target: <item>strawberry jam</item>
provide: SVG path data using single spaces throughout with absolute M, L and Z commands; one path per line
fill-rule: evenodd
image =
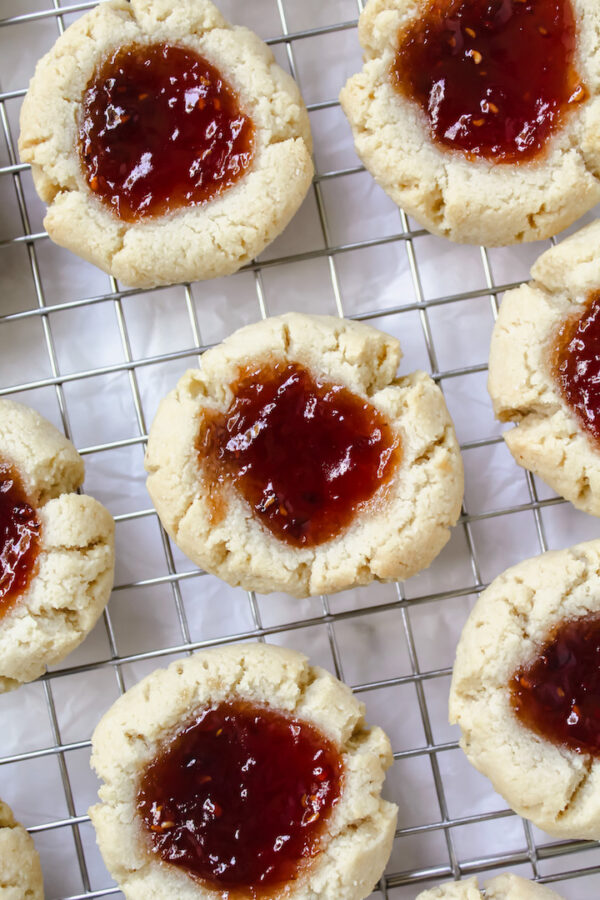
M 544 738 L 575 751 L 600 756 L 600 615 L 595 614 L 564 622 L 551 634 L 534 661 L 516 673 L 511 682 L 512 703 L 516 714 L 523 724 Z
M 459 150 L 469 156 L 507 163 L 533 158 L 543 150 L 549 137 L 562 124 L 566 112 L 589 96 L 573 67 L 576 44 L 576 24 L 570 0 L 430 0 L 423 4 L 422 12 L 400 35 L 398 50 L 391 72 L 393 85 L 421 106 L 428 119 L 433 138 L 444 147 Z
M 554 354 L 554 373 L 563 397 L 580 420 L 583 426 L 596 440 L 600 442 L 600 292 L 591 297 L 583 314 L 569 318 L 559 329 Z
M 325 824 L 342 791 L 343 767 L 341 757 L 332 744 L 315 728 L 282 712 L 245 702 L 231 702 L 206 709 L 171 739 L 143 775 L 138 794 L 138 811 L 149 834 L 152 850 L 165 862 L 179 866 L 214 889 L 252 897 L 272 897 L 278 885 L 297 879 L 320 848 L 320 840 Z
M 39 549 L 41 526 L 35 511 L 28 501 L 24 487 L 17 471 L 13 466 L 0 461 L 0 617 L 11 609 L 20 596 L 27 588 L 35 570 Z
M 116 50 L 102 64 L 88 85 L 84 95 L 79 126 L 79 149 L 85 177 L 90 189 L 122 219 L 129 222 L 170 213 L 184 207 L 203 203 L 235 184 L 247 170 L 253 158 L 254 130 L 251 120 L 241 109 L 236 94 L 214 67 L 192 50 L 166 44 L 130 46 Z
M 232 388 L 234 397 L 226 414 L 206 414 L 200 430 L 198 445 L 201 461 L 211 469 L 211 481 L 219 486 L 226 478 L 232 480 L 259 519 L 277 537 L 297 546 L 315 546 L 334 537 L 351 522 L 358 507 L 372 498 L 377 490 L 389 480 L 400 457 L 399 441 L 383 416 L 371 405 L 342 386 L 318 380 L 299 364 L 258 366 L 244 370 Z

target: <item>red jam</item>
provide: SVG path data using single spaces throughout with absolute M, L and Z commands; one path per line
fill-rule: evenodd
M 445 147 L 462 151 L 467 155 L 505 163 L 531 159 L 542 151 L 550 135 L 562 124 L 566 111 L 586 99 L 588 94 L 573 67 L 576 44 L 576 23 L 570 0 L 430 0 L 424 3 L 422 12 L 400 35 L 399 47 L 392 69 L 392 81 L 398 89 L 419 104 L 427 116 L 434 139 Z
M 600 441 L 600 292 L 591 297 L 583 314 L 569 319 L 559 328 L 554 356 L 554 373 L 564 398 L 580 420 L 583 426 L 595 439 Z
M 194 51 L 166 44 L 128 46 L 117 50 L 105 60 L 88 85 L 84 96 L 79 127 L 79 149 L 85 177 L 91 190 L 122 219 L 129 222 L 170 213 L 186 206 L 200 204 L 234 185 L 251 165 L 254 148 L 254 129 L 251 120 L 240 108 L 237 96 L 218 71 Z
M 342 791 L 343 766 L 340 755 L 316 728 L 281 712 L 244 702 L 232 702 L 204 710 L 166 745 L 156 760 L 145 770 L 138 793 L 138 810 L 149 833 L 153 852 L 166 862 L 179 866 L 217 890 L 241 892 L 243 896 L 272 898 L 277 886 L 296 879 L 319 849 L 324 825 Z
M 22 593 L 26 590 L 34 573 L 39 550 L 41 526 L 35 510 L 28 502 L 27 495 L 17 470 L 8 463 L 0 462 L 0 617 L 8 612 Z
M 564 622 L 551 634 L 532 664 L 519 670 L 514 676 L 511 684 L 512 704 L 518 718 L 533 731 L 556 744 L 563 745 L 575 751 L 600 756 L 600 615 L 592 615 Z
M 400 457 L 399 441 L 383 416 L 370 404 L 340 385 L 315 380 L 309 372 L 298 364 L 248 367 L 232 387 L 234 398 L 226 414 L 206 415 L 199 436 L 198 447 L 202 460 L 215 468 L 213 482 L 219 485 L 226 477 L 231 479 L 261 521 L 275 536 L 296 546 L 315 546 L 334 537 L 351 522 L 358 507 L 372 498 L 377 490 L 389 480 Z

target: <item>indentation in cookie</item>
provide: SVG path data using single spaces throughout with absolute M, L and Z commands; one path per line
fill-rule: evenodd
M 534 660 L 517 671 L 511 681 L 511 698 L 514 711 L 522 723 L 546 739 L 581 753 L 589 753 L 600 757 L 600 668 L 597 663 L 600 658 L 600 613 L 563 622 L 550 633 Z
M 556 343 L 553 356 L 553 372 L 565 401 L 575 413 L 586 430 L 596 441 L 600 443 L 600 291 L 594 293 L 589 297 L 584 311 L 568 317 L 561 325 L 555 339 Z
M 31 504 L 20 475 L 16 467 L 7 461 L 0 459 L 0 618 L 12 608 L 29 585 L 37 570 L 37 559 L 40 547 L 41 523 L 34 508 Z
M 197 444 L 201 465 L 210 470 L 212 512 L 216 521 L 223 516 L 223 488 L 226 481 L 232 482 L 249 504 L 257 517 L 277 537 L 295 546 L 316 546 L 336 536 L 351 523 L 358 508 L 368 502 L 391 478 L 401 459 L 400 441 L 383 415 L 370 404 L 341 385 L 315 378 L 307 369 L 296 363 L 251 364 L 241 371 L 237 382 L 232 385 L 233 398 L 226 413 L 204 411 Z
M 590 95 L 573 66 L 577 39 L 575 17 L 570 0 L 550 0 L 541 4 L 535 0 L 505 0 L 495 3 L 484 0 L 428 0 L 422 12 L 400 35 L 398 48 L 391 72 L 393 85 L 419 104 L 427 116 L 434 139 L 441 145 L 474 156 L 505 163 L 531 159 L 542 153 L 550 136 L 562 123 L 566 114 Z
M 120 219 L 130 222 L 171 213 L 181 208 L 200 204 L 220 194 L 235 184 L 249 168 L 254 154 L 254 127 L 250 118 L 241 108 L 237 95 L 218 69 L 193 50 L 165 43 L 121 47 L 115 51 L 100 65 L 85 92 L 79 121 L 79 152 L 86 180 L 90 188 Z
M 140 783 L 137 806 L 153 850 L 163 861 L 180 867 L 217 890 L 249 890 L 252 897 L 272 897 L 277 886 L 295 880 L 319 849 L 326 822 L 342 792 L 343 764 L 339 752 L 313 725 L 277 710 L 246 701 L 221 702 L 202 711 L 164 746 L 156 759 L 146 768 Z

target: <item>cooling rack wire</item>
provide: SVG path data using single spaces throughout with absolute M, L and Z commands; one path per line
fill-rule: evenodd
M 90 734 L 97 720 L 120 693 L 150 671 L 199 648 L 246 640 L 263 640 L 300 649 L 347 681 L 392 739 L 395 760 L 385 791 L 401 808 L 391 863 L 372 897 L 411 900 L 422 888 L 455 876 L 510 870 L 555 886 L 567 900 L 596 900 L 600 894 L 600 854 L 596 843 L 557 841 L 518 818 L 467 763 L 447 722 L 447 696 L 456 640 L 477 593 L 497 574 L 521 558 L 597 536 L 597 521 L 577 512 L 513 463 L 503 444 L 485 390 L 489 338 L 502 292 L 527 278 L 530 265 L 548 243 L 496 250 L 453 246 L 428 234 L 387 199 L 358 162 L 336 97 L 342 83 L 361 66 L 356 24 L 363 0 L 222 0 L 225 15 L 256 30 L 300 84 L 311 115 L 317 173 L 311 193 L 287 231 L 253 264 L 228 279 L 143 292 L 123 289 L 114 280 L 50 243 L 42 228 L 43 209 L 16 151 L 20 105 L 35 63 L 67 25 L 95 3 L 61 4 L 59 0 L 0 0 L 0 393 L 37 407 L 72 439 L 87 462 L 85 489 L 107 505 L 116 518 L 118 555 L 115 590 L 102 621 L 77 651 L 36 683 L 0 697 L 0 793 L 30 830 L 42 857 L 48 899 L 122 898 L 103 865 L 86 811 L 98 788 L 89 768 Z M 291 309 L 348 316 L 367 321 L 401 338 L 405 356 L 402 371 L 423 367 L 440 385 L 455 421 L 466 468 L 465 506 L 450 543 L 429 570 L 403 584 L 379 585 L 299 602 L 283 595 L 259 596 L 228 587 L 193 567 L 171 544 L 145 494 L 142 463 L 146 434 L 159 400 L 202 351 L 244 323 Z

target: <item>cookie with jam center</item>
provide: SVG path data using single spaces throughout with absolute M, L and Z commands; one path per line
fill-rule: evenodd
M 347 82 L 339 97 L 353 132 L 356 150 L 369 171 L 392 199 L 433 233 L 457 242 L 502 245 L 547 238 L 566 227 L 600 200 L 600 127 L 598 11 L 593 0 L 509 0 L 496 4 L 480 0 L 369 0 L 359 20 L 359 38 L 365 52 L 365 68 Z
M 156 671 L 124 694 L 103 717 L 92 736 L 92 765 L 104 783 L 99 790 L 100 802 L 89 810 L 105 862 L 128 900 L 141 900 L 150 896 L 175 896 L 184 900 L 203 900 L 223 896 L 269 900 L 273 898 L 361 900 L 369 894 L 384 869 L 393 841 L 398 808 L 380 797 L 385 772 L 392 762 L 391 745 L 382 730 L 364 723 L 364 708 L 346 686 L 298 652 L 266 644 L 241 644 L 205 651 Z
M 263 592 L 284 591 L 297 596 L 331 592 L 371 582 L 406 578 L 429 565 L 446 543 L 460 512 L 463 490 L 463 469 L 455 433 L 441 391 L 423 371 L 396 378 L 401 348 L 396 340 L 364 324 L 328 317 L 292 313 L 247 326 L 201 356 L 201 369 L 188 371 L 161 404 L 151 429 L 146 457 L 147 486 L 162 522 L 176 543 L 194 562 L 232 584 Z
M 516 461 L 539 476 L 578 508 L 596 516 L 600 515 L 600 393 L 598 389 L 600 320 L 600 222 L 596 221 L 542 254 L 532 268 L 532 281 L 504 294 L 491 342 L 488 388 L 497 418 L 504 422 L 515 422 L 515 427 L 504 432 L 504 439 Z
M 16 821 L 9 806 L 0 800 L 0 894 L 8 900 L 19 900 L 24 897 L 28 900 L 44 900 L 43 880 L 40 859 L 32 838 L 23 826 Z
M 114 560 L 114 521 L 106 509 L 92 497 L 75 493 L 85 478 L 83 461 L 71 443 L 35 410 L 3 398 L 0 402 L 0 693 L 13 689 L 40 676 L 47 666 L 59 662 L 87 636 L 107 604 L 113 584 Z
M 491 879 L 480 889 L 475 877 L 444 883 L 432 889 L 421 892 L 415 900 L 561 900 L 558 894 L 548 887 L 528 880 L 512 873 L 504 873 Z
M 135 288 L 217 277 L 232 273 L 259 254 L 285 227 L 304 198 L 312 179 L 312 142 L 307 111 L 294 80 L 277 65 L 269 48 L 249 29 L 231 26 L 209 0 L 110 0 L 93 9 L 67 29 L 37 67 L 22 108 L 19 145 L 22 161 L 30 163 L 37 192 L 49 206 L 44 223 L 51 238 Z
M 515 811 L 548 833 L 562 837 L 597 839 L 600 835 L 600 805 L 597 798 L 600 781 L 600 702 L 598 658 L 600 654 L 600 540 L 594 540 L 565 550 L 548 552 L 507 569 L 481 594 L 466 623 L 458 645 L 450 693 L 450 722 L 460 724 L 462 735 L 460 744 L 472 764 L 490 779 L 494 787 Z

